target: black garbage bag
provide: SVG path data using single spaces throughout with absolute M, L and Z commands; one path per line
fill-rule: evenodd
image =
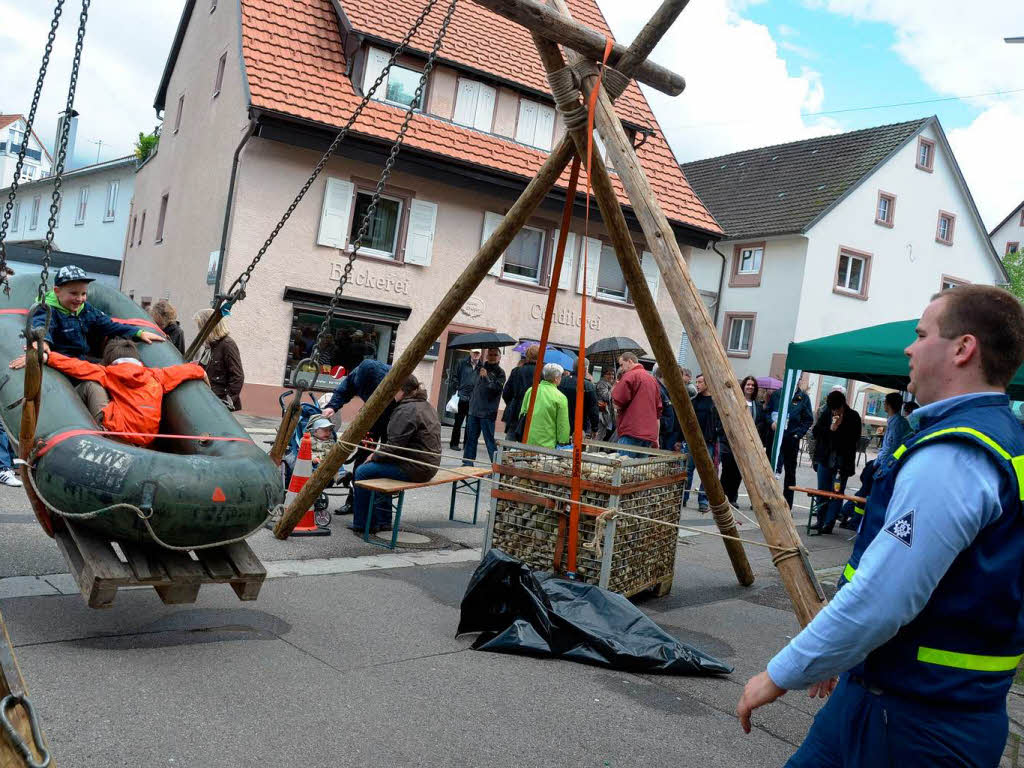
M 461 616 L 457 634 L 481 632 L 472 647 L 477 650 L 561 658 L 632 672 L 704 675 L 732 673 L 732 667 L 672 637 L 624 597 L 596 586 L 531 572 L 528 566 L 498 549 L 491 549 L 473 574 L 461 605 Z

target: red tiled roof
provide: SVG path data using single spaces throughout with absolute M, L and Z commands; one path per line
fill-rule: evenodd
M 361 98 L 347 75 L 338 22 L 331 0 L 242 0 L 242 46 L 253 106 L 340 128 Z M 523 28 L 467 0 L 456 11 L 440 54 L 443 58 L 547 93 L 544 71 L 529 34 Z M 408 147 L 527 178 L 532 177 L 544 162 L 547 153 L 504 138 L 466 128 L 426 115 L 415 115 L 406 138 Z M 668 218 L 710 233 L 722 233 L 717 223 L 690 188 L 660 130 L 639 149 L 639 158 Z M 398 43 L 422 8 L 422 0 L 341 0 L 345 14 L 358 31 Z M 404 113 L 397 107 L 371 101 L 354 127 L 358 133 L 384 139 L 394 138 Z M 653 113 L 634 81 L 617 104 L 621 116 L 629 122 L 658 128 Z M 593 0 L 569 0 L 575 18 L 608 34 L 608 27 Z M 443 16 L 443 3 L 439 3 L 410 45 L 413 49 L 430 50 Z M 623 204 L 629 204 L 617 176 L 612 178 Z
M 9 115 L 0 115 L 0 129 L 4 128 L 22 118 L 22 115 L 18 114 L 11 114 Z

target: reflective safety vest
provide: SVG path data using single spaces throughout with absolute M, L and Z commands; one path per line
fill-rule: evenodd
M 922 698 L 933 702 L 978 708 L 1003 707 L 1016 668 L 1024 653 L 1024 431 L 1011 413 L 1007 396 L 993 394 L 957 404 L 935 422 L 925 424 L 876 472 L 859 538 L 841 583 L 854 579 L 860 557 L 884 525 L 886 512 L 899 473 L 909 455 L 939 441 L 955 440 L 977 446 L 1001 471 L 1000 494 L 1002 514 L 979 533 L 972 544 L 957 556 L 920 613 L 891 639 L 871 653 L 864 662 L 850 672 L 888 692 Z

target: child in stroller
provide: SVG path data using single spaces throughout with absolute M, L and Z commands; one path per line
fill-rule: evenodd
M 310 403 L 302 403 L 298 422 L 289 443 L 288 449 L 282 461 L 281 468 L 284 487 L 288 487 L 297 458 L 299 447 L 303 434 L 308 431 L 310 435 L 312 447 L 312 464 L 314 469 L 337 442 L 337 432 L 332 422 L 322 416 L 319 404 L 314 401 Z M 318 517 L 323 516 L 329 521 L 329 516 L 325 514 L 329 505 L 329 497 L 326 492 L 321 494 L 314 503 L 314 511 Z M 350 486 L 349 479 L 350 473 L 342 468 L 328 487 L 335 488 Z M 286 409 L 285 400 L 293 393 L 285 391 L 279 400 L 283 416 Z

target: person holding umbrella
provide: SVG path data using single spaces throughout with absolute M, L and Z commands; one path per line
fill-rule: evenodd
M 482 358 L 482 349 L 471 349 L 469 358 L 463 359 L 459 365 L 455 379 L 458 395 L 458 409 L 455 415 L 450 441 L 450 448 L 454 450 L 460 450 L 459 442 L 463 424 L 469 412 L 470 403 L 478 376 L 476 369 Z
M 463 466 L 474 466 L 477 454 L 479 438 L 482 432 L 490 461 L 493 462 L 496 450 L 496 444 L 494 435 L 499 401 L 506 383 L 506 375 L 499 365 L 501 350 L 496 347 L 487 348 L 485 360 L 482 364 L 478 362 L 474 369 L 476 379 L 470 400 L 463 457 Z

